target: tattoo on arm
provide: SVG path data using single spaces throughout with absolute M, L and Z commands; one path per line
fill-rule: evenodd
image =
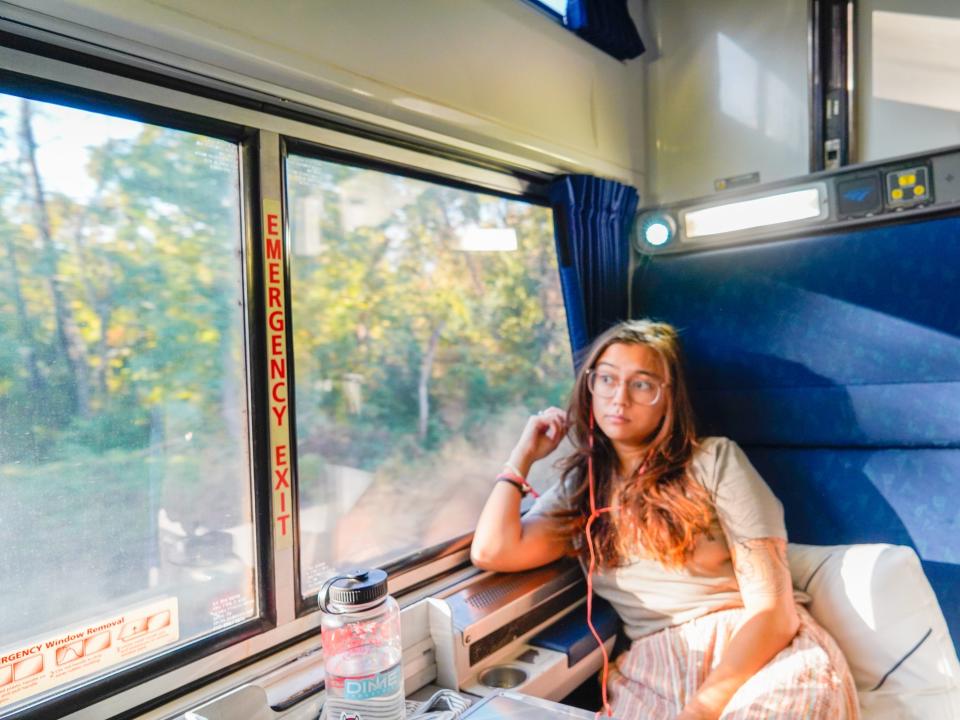
M 777 596 L 792 591 L 792 582 L 786 552 L 786 541 L 780 538 L 761 538 L 734 541 L 732 549 L 735 573 L 742 593 L 757 596 Z

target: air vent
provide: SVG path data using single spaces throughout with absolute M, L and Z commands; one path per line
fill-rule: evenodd
M 490 606 L 517 589 L 526 582 L 525 578 L 519 578 L 505 583 L 502 579 L 498 585 L 480 592 L 466 599 L 465 603 L 474 608 L 482 608 Z

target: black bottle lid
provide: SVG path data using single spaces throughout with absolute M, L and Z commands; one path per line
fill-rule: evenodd
M 325 582 L 318 595 L 318 603 L 321 610 L 330 613 L 337 612 L 329 606 L 335 605 L 348 611 L 354 607 L 368 605 L 383 599 L 388 595 L 387 573 L 379 569 L 366 569 L 358 568 L 333 577 Z

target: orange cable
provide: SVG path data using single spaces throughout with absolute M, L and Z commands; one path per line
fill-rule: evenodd
M 603 666 L 601 682 L 602 708 L 595 713 L 594 720 L 598 719 L 601 713 L 605 710 L 607 717 L 612 717 L 612 709 L 609 704 L 607 693 L 607 684 L 609 668 L 609 657 L 604 644 L 592 622 L 593 575 L 596 564 L 595 550 L 590 532 L 593 523 L 602 513 L 617 510 L 616 506 L 608 506 L 600 509 L 596 508 L 594 475 L 593 474 L 594 416 L 591 408 L 590 417 L 590 433 L 588 443 L 590 452 L 588 456 L 588 477 L 590 508 L 591 512 L 586 522 L 585 533 L 589 554 L 589 561 L 587 577 L 587 624 L 593 636 L 600 647 L 603 660 Z M 646 459 L 636 472 L 642 474 L 646 466 Z
M 604 644 L 598 632 L 592 622 L 593 574 L 595 570 L 596 561 L 594 547 L 590 531 L 593 523 L 602 513 L 611 511 L 613 507 L 596 508 L 594 477 L 593 473 L 593 447 L 594 417 L 591 409 L 590 416 L 590 433 L 589 437 L 588 474 L 589 496 L 591 513 L 586 522 L 585 533 L 589 554 L 589 563 L 587 577 L 587 624 L 601 651 L 603 662 L 603 666 L 601 682 L 602 709 L 597 711 L 594 718 L 599 718 L 601 711 L 605 711 L 608 717 L 612 717 L 612 710 L 609 705 L 607 693 L 607 683 L 609 668 L 609 657 Z

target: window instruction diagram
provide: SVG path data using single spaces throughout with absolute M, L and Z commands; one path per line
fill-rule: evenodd
M 0 651 L 0 708 L 12 703 L 121 663 L 127 660 L 171 644 L 179 640 L 178 601 L 174 596 L 93 622 L 68 628 L 49 636 Z

